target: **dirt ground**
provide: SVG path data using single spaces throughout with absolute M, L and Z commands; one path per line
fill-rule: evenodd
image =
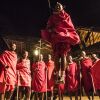
M 100 100 L 100 98 L 98 96 L 94 96 L 94 100 Z M 87 100 L 89 99 L 85 96 L 82 96 L 82 99 L 81 100 Z M 70 100 L 69 97 L 65 96 L 67 97 L 64 97 L 64 100 Z M 80 100 L 80 98 L 78 96 L 78 100 Z M 75 100 L 74 96 L 73 99 L 74 100 Z M 59 100 L 58 97 L 57 100 Z M 91 98 L 91 100 L 92 100 L 92 99 Z

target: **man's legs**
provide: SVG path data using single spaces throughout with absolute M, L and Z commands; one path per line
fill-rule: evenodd
M 94 100 L 94 92 L 92 90 L 92 100 Z
M 48 91 L 47 94 L 47 100 L 52 100 L 53 92 L 52 91 Z
M 28 86 L 19 86 L 19 100 L 22 100 L 24 96 L 25 93 L 25 96 L 26 100 L 30 100 L 31 90 L 32 89 Z
M 38 93 L 39 99 L 40 100 L 44 100 L 44 93 L 42 92 L 40 93 Z
M 39 100 L 38 93 L 39 92 L 35 92 L 34 95 L 34 100 Z
M 4 100 L 5 93 L 4 95 L 4 93 L 0 93 L 0 100 Z
M 58 95 L 59 96 L 59 100 L 63 100 L 63 94 L 60 89 Z
M 32 100 L 33 97 L 35 93 L 33 92 L 35 91 L 31 91 L 31 94 L 30 99 Z
M 58 77 L 59 79 L 59 75 L 60 77 L 60 81 L 64 82 L 65 74 L 65 69 L 67 65 L 66 56 L 66 55 L 57 56 L 56 54 L 54 61 L 55 63 L 55 68 L 57 76 L 57 80 L 59 80 Z
M 6 84 L 4 84 L 0 82 L 0 100 L 4 100 L 5 94 L 5 90 Z
M 31 91 L 31 87 L 27 86 L 25 88 L 25 92 L 26 100 L 30 100 Z
M 69 94 L 70 100 L 72 100 L 72 93 L 71 92 L 67 93 Z
M 60 65 L 61 69 L 60 67 L 61 71 L 61 81 L 64 82 L 65 80 L 65 69 L 67 65 L 66 56 L 67 55 L 63 55 L 62 57 L 61 55 L 61 64 Z
M 13 93 L 12 91 L 7 91 L 5 94 L 5 96 L 6 100 L 11 100 L 11 97 Z
M 14 90 L 14 86 L 10 85 L 5 85 L 7 84 L 0 83 L 0 100 L 4 100 L 6 97 L 6 100 L 10 100 Z
M 78 91 L 75 91 L 75 100 L 78 100 Z
M 97 90 L 97 94 L 99 97 L 100 99 L 100 90 Z
M 60 57 L 57 55 L 55 55 L 54 58 L 55 67 L 56 77 L 56 83 L 58 83 L 59 77 L 60 66 L 59 61 Z
M 89 91 L 85 94 L 87 94 L 88 100 L 91 100 L 90 92 Z
M 18 94 L 19 96 L 19 100 L 22 100 L 23 98 L 23 93 L 24 87 L 23 86 L 19 86 L 19 90 Z
M 11 100 L 11 97 L 15 88 L 15 86 L 13 85 L 6 85 L 6 91 L 5 96 L 6 100 Z
M 87 95 L 89 100 L 94 100 L 94 93 L 92 89 L 89 91 L 88 91 Z

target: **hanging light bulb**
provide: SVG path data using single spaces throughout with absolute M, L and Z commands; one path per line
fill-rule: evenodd
M 39 50 L 37 48 L 35 51 L 34 49 L 34 53 L 37 57 L 39 54 Z

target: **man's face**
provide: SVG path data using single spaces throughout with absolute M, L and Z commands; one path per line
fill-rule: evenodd
M 72 56 L 68 56 L 68 61 L 72 61 Z
M 43 60 L 43 55 L 41 53 L 40 58 L 40 60 Z
M 11 50 L 15 51 L 16 49 L 16 44 L 13 43 L 11 46 Z
M 55 12 L 59 12 L 63 10 L 63 6 L 59 3 L 57 3 L 55 7 Z
M 81 54 L 83 58 L 84 57 L 86 56 L 86 52 L 84 51 L 83 50 Z
M 92 54 L 92 57 L 95 58 L 97 57 L 96 54 Z
M 23 56 L 25 58 L 29 57 L 28 56 L 28 52 L 26 50 Z
M 51 55 L 48 55 L 48 59 L 51 60 Z

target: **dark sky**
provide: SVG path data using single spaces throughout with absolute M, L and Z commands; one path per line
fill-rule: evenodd
M 0 33 L 10 32 L 14 34 L 31 35 L 35 37 L 36 35 L 36 37 L 40 36 L 40 30 L 44 28 L 48 19 L 49 15 L 50 15 L 49 10 L 48 4 L 48 0 L 31 0 L 33 1 L 27 0 L 28 1 L 22 0 L 1 0 L 0 3 Z M 50 0 L 51 2 L 51 6 L 53 7 L 55 5 L 56 1 L 60 1 L 62 4 L 66 6 L 66 9 L 65 9 L 70 15 L 75 26 L 81 26 L 96 27 L 100 27 L 100 0 Z

